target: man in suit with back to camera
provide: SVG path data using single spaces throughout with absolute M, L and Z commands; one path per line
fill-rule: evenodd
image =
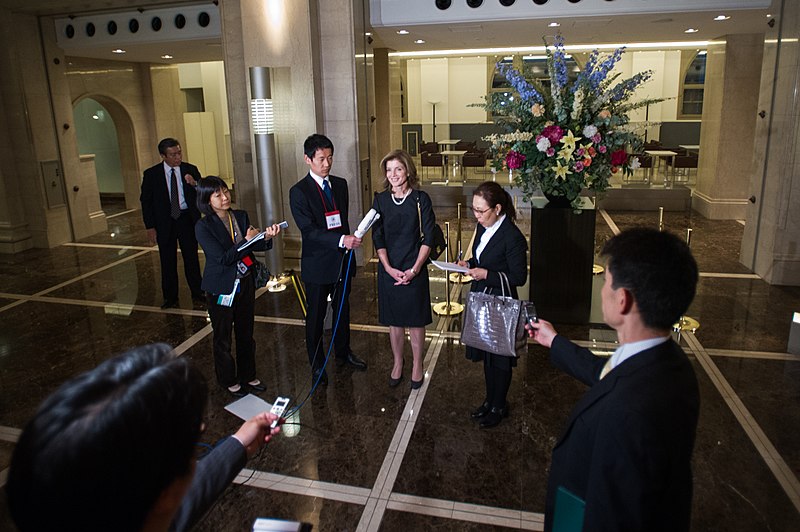
M 196 204 L 196 183 L 202 176 L 196 166 L 183 162 L 181 147 L 178 141 L 172 138 L 165 138 L 159 142 L 158 149 L 162 159 L 161 163 L 145 170 L 142 182 L 140 198 L 144 222 L 151 245 L 157 242 L 159 251 L 163 299 L 162 308 L 177 307 L 178 299 L 177 246 L 179 243 L 184 266 L 184 272 L 194 300 L 200 303 L 204 302 L 198 256 L 198 246 L 195 236 L 194 225 L 201 216 Z
M 263 412 L 246 421 L 232 436 L 221 439 L 203 458 L 197 460 L 207 401 L 207 386 L 201 372 L 184 357 L 178 357 L 167 344 L 153 344 L 132 349 L 67 382 L 41 404 L 37 412 L 21 433 L 12 456 L 6 489 L 11 516 L 21 532 L 49 530 L 112 531 L 186 531 L 199 521 L 253 455 L 279 431 L 280 419 L 274 414 Z
M 617 331 L 620 346 L 607 360 L 557 334 L 551 323 L 543 320 L 528 325 L 529 333 L 539 344 L 550 348 L 551 363 L 591 387 L 574 407 L 552 454 L 545 513 L 545 531 L 553 530 L 556 501 L 575 501 L 565 490 L 585 501 L 583 531 L 612 531 L 673 532 L 689 530 L 692 495 L 691 461 L 698 419 L 699 393 L 695 373 L 685 353 L 671 337 L 672 325 L 680 319 L 694 297 L 698 278 L 697 265 L 687 245 L 674 235 L 644 228 L 626 230 L 607 242 L 602 253 L 608 260 L 601 295 L 604 322 Z
M 350 345 L 350 315 L 349 294 L 356 267 L 354 257 L 351 264 L 345 252 L 360 247 L 362 239 L 350 234 L 348 219 L 349 194 L 347 180 L 330 174 L 334 149 L 332 142 L 322 134 L 313 134 L 304 141 L 304 160 L 309 167 L 309 173 L 290 189 L 290 205 L 295 222 L 302 235 L 301 278 L 304 283 L 307 297 L 306 344 L 314 381 L 327 385 L 327 375 L 323 367 L 327 351 L 322 342 L 324 320 L 330 295 L 332 299 L 332 323 L 336 330 L 333 342 L 337 366 L 348 366 L 361 371 L 366 370 L 367 364 L 351 352 Z M 346 280 L 346 289 L 342 292 Z

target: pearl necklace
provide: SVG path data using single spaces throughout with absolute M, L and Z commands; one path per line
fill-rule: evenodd
M 395 205 L 399 206 L 403 204 L 406 199 L 409 195 L 411 191 L 410 187 L 404 194 L 402 199 L 398 201 L 395 197 L 394 194 L 390 194 L 390 196 Z

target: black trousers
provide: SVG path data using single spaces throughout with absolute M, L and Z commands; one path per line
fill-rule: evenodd
M 183 211 L 178 219 L 171 222 L 168 230 L 156 229 L 160 260 L 162 287 L 162 291 L 165 301 L 176 301 L 178 297 L 177 246 L 180 245 L 184 268 L 184 272 L 193 297 L 202 294 L 201 285 L 201 274 L 198 256 L 198 246 L 194 230 L 194 223 L 188 211 Z
M 334 350 L 336 358 L 345 359 L 350 352 L 350 313 L 349 296 L 353 279 L 349 277 L 344 294 L 342 291 L 344 280 L 341 281 L 342 287 L 336 291 L 337 284 L 324 284 L 304 283 L 307 297 L 306 336 L 306 342 L 309 360 L 312 370 L 320 369 L 324 363 L 327 352 L 322 342 L 323 326 L 328 303 L 327 298 L 332 294 L 332 302 L 333 314 L 332 327 L 336 327 L 337 319 L 339 320 L 334 339 Z M 341 317 L 338 316 L 341 303 Z
M 494 365 L 491 357 L 499 357 L 501 356 L 487 353 L 484 359 L 484 371 L 486 390 L 486 400 L 490 406 L 500 409 L 505 408 L 507 394 L 510 387 L 512 376 L 512 370 L 510 366 L 506 369 L 503 364 L 496 363 L 504 361 L 497 361 Z
M 236 294 L 231 307 L 222 306 L 217 304 L 218 295 L 207 294 L 208 310 L 213 330 L 213 351 L 216 377 L 219 385 L 225 387 L 243 384 L 256 379 L 255 360 L 255 343 L 253 338 L 254 322 L 255 287 L 254 275 L 250 274 L 240 280 L 240 292 Z M 231 354 L 232 334 L 236 336 L 236 356 L 235 361 Z

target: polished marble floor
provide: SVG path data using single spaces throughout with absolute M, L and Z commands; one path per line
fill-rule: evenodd
M 331 368 L 329 387 L 320 388 L 271 444 L 250 463 L 197 528 L 204 531 L 249 531 L 256 516 L 308 521 L 318 530 L 541 530 L 550 451 L 569 412 L 586 388 L 550 366 L 544 349 L 533 345 L 515 370 L 509 398 L 512 410 L 509 419 L 493 430 L 480 431 L 467 413 L 482 400 L 482 368 L 465 360 L 458 340 L 459 316 L 438 318 L 427 329 L 425 386 L 415 392 L 408 387 L 410 364 L 401 387 L 388 388 L 391 357 L 387 333 L 378 323 L 374 261 L 361 266 L 353 286 L 352 349 L 370 364 L 367 373 Z M 667 213 L 664 218 L 665 229 L 682 235 L 692 227 L 692 245 L 702 272 L 698 294 L 688 314 L 701 322 L 700 330 L 680 337 L 695 367 L 702 393 L 701 415 L 694 459 L 695 484 L 692 531 L 800 531 L 800 357 L 786 353 L 792 313 L 800 311 L 800 288 L 768 286 L 737 261 L 743 225 L 736 221 L 710 221 L 693 212 Z M 158 341 L 167 342 L 198 365 L 212 383 L 211 330 L 204 309 L 192 305 L 188 287 L 182 286 L 180 309 L 161 310 L 157 251 L 148 245 L 138 212 L 119 209 L 109 218 L 109 232 L 49 250 L 34 249 L 15 255 L 0 255 L 0 486 L 4 485 L 14 441 L 40 401 L 66 379 L 133 345 Z M 300 401 L 310 389 L 301 311 L 292 288 L 279 293 L 259 292 L 255 334 L 259 375 L 268 387 L 264 399 L 286 394 Z M 620 229 L 636 225 L 658 226 L 658 213 L 600 211 L 597 215 L 597 248 Z M 212 443 L 235 429 L 240 421 L 223 409 L 230 397 L 212 385 L 204 443 Z M 614 332 L 596 324 L 558 326 L 560 331 L 604 353 L 614 348 Z M 466 288 L 446 283 L 440 271 L 430 271 L 433 302 L 444 301 L 449 290 L 454 301 L 463 301 Z M 3 496 L 0 502 L 0 530 L 13 530 Z M 454 221 L 455 211 L 437 211 L 440 217 Z M 530 224 L 523 218 L 519 223 L 526 233 Z M 472 233 L 465 229 L 465 245 Z

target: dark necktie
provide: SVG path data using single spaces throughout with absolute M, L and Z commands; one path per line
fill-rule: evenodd
M 170 194 L 171 204 L 171 217 L 176 220 L 180 217 L 181 211 L 178 192 L 178 187 L 176 174 L 174 167 L 171 170 Z
M 328 182 L 328 180 L 323 180 L 323 191 L 324 191 L 330 205 L 333 206 L 332 196 L 332 192 Z

